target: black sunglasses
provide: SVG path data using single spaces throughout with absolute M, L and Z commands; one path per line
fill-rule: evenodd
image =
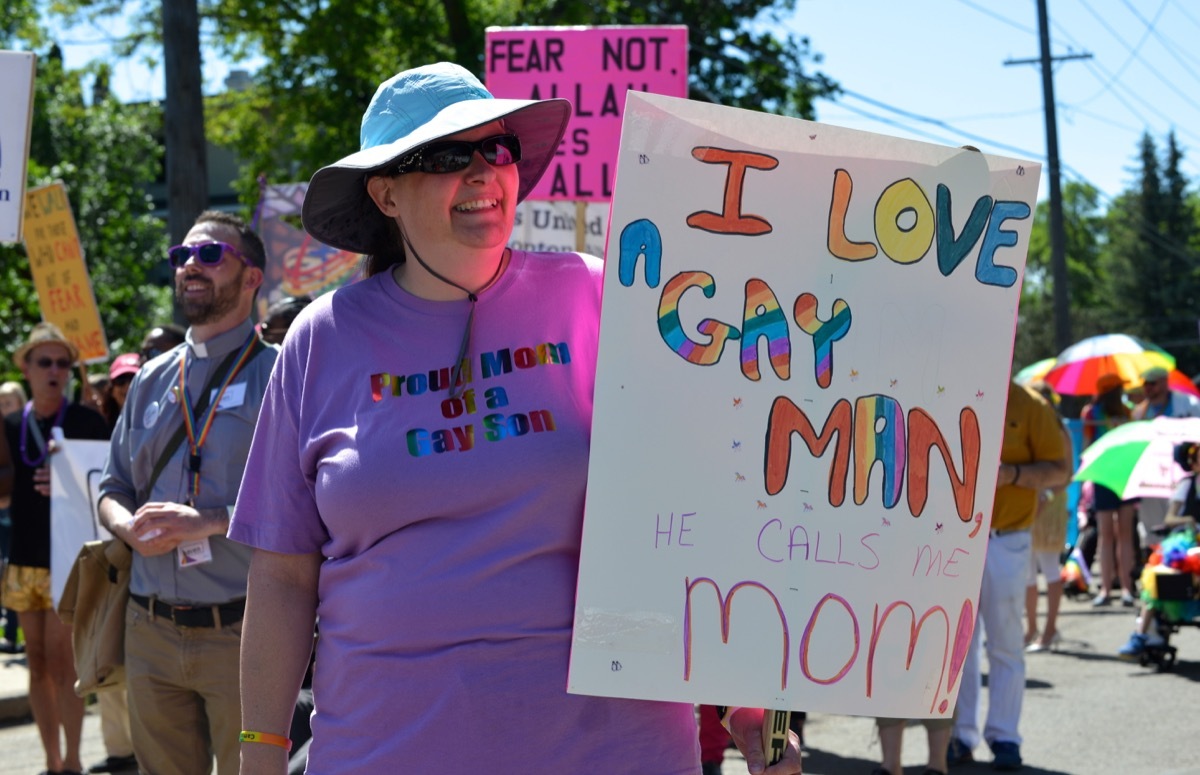
M 62 370 L 66 370 L 71 368 L 73 361 L 64 358 L 56 359 L 52 359 L 48 357 L 42 357 L 33 361 L 40 369 L 47 370 L 53 365 Z
M 461 140 L 448 140 L 429 143 L 400 160 L 390 173 L 394 175 L 419 171 L 434 174 L 440 174 L 458 172 L 468 167 L 476 151 L 492 166 L 505 166 L 517 163 L 522 159 L 520 139 L 514 134 L 500 134 L 477 141 Z
M 169 248 L 167 252 L 169 264 L 176 269 L 183 267 L 191 257 L 195 257 L 199 264 L 211 267 L 219 265 L 223 260 L 226 253 L 231 253 L 249 266 L 251 262 L 237 249 L 227 243 L 219 241 L 212 241 L 193 245 L 180 245 Z

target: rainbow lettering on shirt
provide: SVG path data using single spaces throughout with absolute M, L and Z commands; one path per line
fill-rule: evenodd
M 372 401 L 378 403 L 388 396 L 397 398 L 403 395 L 418 396 L 431 392 L 449 391 L 451 384 L 451 366 L 409 375 L 385 373 L 377 373 L 370 375 L 370 384 Z M 458 373 L 457 385 L 466 384 L 472 382 L 471 362 L 464 358 Z
M 480 380 L 488 379 L 521 370 L 550 365 L 568 365 L 571 361 L 570 349 L 566 342 L 554 343 L 540 343 L 536 345 L 516 348 L 504 348 L 478 355 Z M 448 392 L 451 386 L 452 367 L 446 367 L 408 375 L 383 372 L 371 374 L 369 378 L 372 401 L 378 403 L 389 397 L 418 396 L 428 393 Z M 474 379 L 471 359 L 463 359 L 458 372 L 458 377 L 454 384 L 458 386 L 470 384 Z
M 409 455 L 417 458 L 453 452 L 468 452 L 477 449 L 480 441 L 494 442 L 514 439 L 557 430 L 557 424 L 551 409 L 543 408 L 521 411 L 508 411 L 511 402 L 506 386 L 467 387 L 457 396 L 449 395 L 453 370 L 451 366 L 410 374 L 380 372 L 369 375 L 371 403 L 379 404 L 388 398 L 408 397 L 411 401 L 436 396 L 442 417 L 459 423 L 442 428 L 413 427 L 404 432 L 405 448 Z M 478 360 L 464 359 L 458 374 L 458 385 L 474 385 L 477 376 L 480 383 L 516 372 L 550 366 L 569 366 L 572 361 L 570 348 L 566 342 L 543 342 L 535 345 L 500 349 L 478 354 Z M 478 428 L 474 420 L 481 410 L 488 412 L 480 418 Z

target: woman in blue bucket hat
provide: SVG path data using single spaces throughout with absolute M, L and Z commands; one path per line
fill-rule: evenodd
M 698 738 L 692 705 L 567 694 L 566 685 L 587 467 L 600 307 L 601 261 L 591 256 L 509 250 L 516 204 L 529 194 L 556 152 L 572 110 L 566 100 L 496 100 L 471 73 L 444 62 L 405 71 L 382 83 L 362 118 L 361 150 L 315 173 L 302 210 L 305 229 L 325 244 L 366 254 L 364 280 L 313 301 L 290 328 L 266 395 L 229 535 L 254 547 L 242 650 L 243 772 L 284 772 L 290 712 L 309 656 L 314 620 L 319 620 L 309 773 L 467 771 L 700 773 Z M 761 709 L 741 709 L 729 714 L 733 736 L 743 745 L 751 772 L 762 772 Z M 767 773 L 800 773 L 799 745 L 793 736 L 786 758 Z

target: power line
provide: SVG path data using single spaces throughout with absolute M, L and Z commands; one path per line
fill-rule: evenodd
M 1017 22 L 969 0 L 959 0 L 960 3 L 972 9 L 997 20 L 1017 30 L 1028 33 L 1034 36 L 1038 35 L 1036 29 L 1031 28 Z
M 961 145 L 963 139 L 971 139 L 988 146 L 1005 149 L 1016 153 L 1029 160 L 1044 162 L 1046 158 L 1044 154 L 1013 146 L 955 127 L 946 121 L 926 116 L 876 100 L 851 90 L 842 89 L 842 94 L 917 122 L 929 124 L 952 133 L 953 137 L 941 136 L 879 114 L 870 112 L 843 102 L 834 102 L 837 106 L 880 123 L 895 127 L 945 145 Z M 1136 212 L 1126 213 L 1132 224 L 1143 237 L 1161 251 L 1183 258 L 1192 258 L 1187 251 L 1169 243 L 1147 222 Z M 1089 180 L 1082 173 L 1066 164 L 1061 164 L 1060 169 L 1071 181 L 1089 186 L 1108 210 L 1116 203 L 1116 198 L 1106 193 Z
M 1150 124 L 1121 92 L 1126 91 L 1159 117 L 1170 125 L 1175 125 L 1174 120 L 1160 111 L 1153 105 L 1144 99 L 1137 90 L 1129 88 L 1119 81 L 1120 75 L 1108 73 L 1102 65 L 1092 59 L 1083 62 L 1084 66 L 1103 86 L 1101 90 L 1081 102 L 1073 104 L 1056 99 L 1056 103 L 1066 111 L 1075 109 L 1084 114 L 1115 126 L 1119 126 L 1094 114 L 1083 111 L 1080 106 L 1088 104 L 1106 93 L 1123 105 L 1128 112 L 1138 120 L 1144 129 Z M 1092 7 L 1088 0 L 1081 0 L 1081 5 L 1127 50 L 1135 51 L 1129 61 L 1136 57 L 1136 52 Z M 1022 31 L 1033 33 L 1033 31 L 964 0 L 959 0 L 965 4 Z M 1068 51 L 1083 47 L 1059 23 L 1051 22 L 1056 32 L 1069 41 Z M 1162 42 L 1165 38 L 1154 29 L 1167 3 L 1163 2 L 1155 16 L 1155 24 L 1151 24 L 1135 13 L 1140 21 Z M 1176 127 L 1177 133 L 1191 137 L 1200 143 L 1200 135 L 1194 135 L 1187 128 L 1180 129 Z M 1145 67 L 1151 67 L 1144 59 L 1139 59 Z M 1189 166 L 1195 165 L 1185 157 L 1185 163 Z M 1139 42 L 1138 49 L 1147 37 L 1143 36 L 1143 41 Z M 1189 17 L 1190 21 L 1200 26 L 1195 20 Z
M 960 145 L 963 138 L 970 138 L 980 145 L 1006 149 L 1024 158 L 1045 162 L 1046 155 L 997 141 L 963 130 L 949 121 L 919 114 L 843 87 L 841 95 L 852 101 L 858 101 L 877 109 L 893 114 L 896 118 L 863 108 L 839 99 L 834 105 L 875 122 L 901 129 L 913 135 L 948 145 Z M 1150 125 L 1123 94 L 1127 91 L 1161 117 L 1161 111 L 1145 101 L 1137 91 L 1129 88 L 1117 78 L 1103 75 L 1104 68 L 1089 61 L 1083 62 L 1098 83 L 1110 82 L 1111 86 L 1105 89 L 1145 128 Z M 1150 244 L 1163 253 L 1185 258 L 1192 258 L 1185 249 L 1167 243 L 1155 226 L 1147 222 L 1137 211 L 1127 213 L 1127 223 Z M 1116 205 L 1117 198 L 1102 190 L 1075 168 L 1062 163 L 1061 172 L 1072 182 L 1086 185 L 1095 191 L 1101 208 L 1110 209 Z M 1035 33 L 1028 28 L 967 0 L 958 0 L 964 5 L 1023 32 Z M 1067 103 L 1060 103 L 1067 111 L 1074 110 L 1081 114 L 1124 129 L 1136 131 L 1136 127 L 1122 125 L 1110 117 L 1104 117 Z M 922 129 L 920 125 L 935 127 L 937 131 L 933 132 Z M 1063 30 L 1063 36 L 1070 40 L 1070 35 Z M 1192 17 L 1189 21 L 1200 26 Z M 1083 48 L 1076 42 L 1076 48 Z
M 846 89 L 842 88 L 839 94 L 856 99 L 911 120 L 939 127 L 954 134 L 950 139 L 918 130 L 912 126 L 875 113 L 871 113 L 843 102 L 834 102 L 833 104 L 863 116 L 887 125 L 896 127 L 937 141 L 947 145 L 961 145 L 963 139 L 971 139 L 990 147 L 1009 151 L 1029 160 L 1045 163 L 1046 155 L 1042 152 L 1016 146 L 963 129 L 944 120 L 922 115 Z M 1068 165 L 1063 165 L 1063 170 L 1069 170 L 1082 182 L 1086 182 L 1094 187 L 1081 173 Z
M 866 96 L 850 90 L 842 89 L 841 93 L 876 107 L 881 108 L 918 122 L 930 124 L 949 131 L 953 132 L 961 138 L 974 140 L 1026 156 L 1041 156 L 1028 150 L 1014 146 L 973 133 L 951 125 L 945 121 L 914 113 Z M 962 143 L 951 141 L 947 144 L 957 145 Z
M 1127 0 L 1123 0 L 1124 4 L 1137 19 L 1147 26 L 1148 30 L 1160 43 L 1164 51 L 1179 63 L 1183 70 L 1195 80 L 1200 81 L 1200 77 L 1185 63 L 1181 59 L 1174 49 L 1174 45 L 1164 36 L 1158 31 L 1158 23 L 1162 13 L 1169 4 L 1169 0 L 1164 1 L 1153 23 L 1148 23 L 1132 5 Z
M 1190 15 L 1186 9 L 1186 5 L 1175 0 L 1176 1 L 1172 3 L 1180 14 L 1192 22 L 1193 25 L 1200 29 L 1200 21 Z
M 1118 67 L 1116 72 L 1112 74 L 1110 81 L 1105 84 L 1105 90 L 1111 87 L 1112 83 L 1118 80 L 1132 62 L 1139 60 L 1138 51 L 1150 36 L 1150 28 L 1146 30 L 1136 45 L 1131 47 L 1125 41 L 1104 19 L 1090 4 L 1084 3 L 1084 9 L 1128 51 L 1129 55 L 1123 63 Z M 1165 5 L 1165 0 L 1155 18 L 1159 18 Z
M 1155 35 L 1155 28 L 1160 17 L 1167 4 L 1165 0 L 1152 22 L 1148 22 L 1131 8 L 1136 18 L 1145 26 L 1146 30 L 1136 48 L 1131 49 L 1131 56 L 1129 61 L 1135 60 L 1140 62 L 1150 74 L 1166 87 L 1194 108 L 1200 110 L 1200 106 L 1161 73 L 1158 68 L 1152 65 L 1142 58 L 1139 52 L 1143 43 L 1149 38 Z M 1095 15 L 1095 11 L 1088 6 L 1089 13 Z M 1186 71 L 1195 78 L 1195 74 L 1188 70 Z M 1114 36 L 1121 40 L 1119 36 L 1114 32 Z M 1116 75 L 1119 79 L 1120 72 Z
M 1144 98 L 1140 91 L 1123 84 L 1117 75 L 1110 72 L 1098 61 L 1091 60 L 1084 63 L 1085 67 L 1103 86 L 1100 91 L 1077 103 L 1061 103 L 1066 110 L 1075 109 L 1094 118 L 1099 118 L 1082 110 L 1082 106 L 1090 103 L 1106 93 L 1121 104 L 1143 127 L 1143 131 L 1152 124 L 1140 111 L 1131 104 L 1125 93 L 1129 95 L 1166 124 L 1175 128 L 1176 133 L 1200 142 L 1200 135 L 1193 134 L 1186 126 L 1180 127 L 1174 117 L 1168 116 Z M 1112 37 L 1127 51 L 1134 49 L 1103 18 L 1099 16 L 1086 0 L 1081 0 L 1081 4 Z M 1061 24 L 1054 23 L 1057 34 L 1075 45 L 1080 45 Z M 1200 170 L 1193 162 L 1185 157 L 1185 163 L 1188 167 Z M 1150 64 L 1141 59 L 1143 65 L 1150 70 Z M 1145 20 L 1139 16 L 1139 21 L 1146 25 Z M 1162 6 L 1156 19 L 1162 14 Z

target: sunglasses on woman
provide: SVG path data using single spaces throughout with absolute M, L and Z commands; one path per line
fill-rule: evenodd
M 253 265 L 238 249 L 227 243 L 219 241 L 211 241 L 192 245 L 180 245 L 169 248 L 167 252 L 169 264 L 176 269 L 183 267 L 189 259 L 194 257 L 198 263 L 204 266 L 214 267 L 222 263 L 227 252 L 242 260 L 248 266 Z
M 521 146 L 519 138 L 512 134 L 500 134 L 477 141 L 461 140 L 448 140 L 429 143 L 405 157 L 396 165 L 391 174 L 401 174 L 419 171 L 434 174 L 440 174 L 458 172 L 470 166 L 474 153 L 478 152 L 492 166 L 507 166 L 521 161 Z

